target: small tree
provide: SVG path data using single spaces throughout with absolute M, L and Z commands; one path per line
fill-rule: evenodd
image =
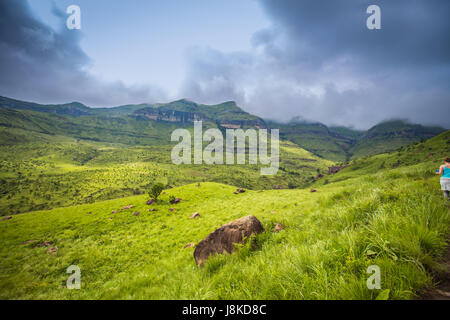
M 154 184 L 153 184 L 149 192 L 149 196 L 153 198 L 156 201 L 159 196 L 163 190 L 164 189 L 164 185 L 161 183 L 156 183 Z

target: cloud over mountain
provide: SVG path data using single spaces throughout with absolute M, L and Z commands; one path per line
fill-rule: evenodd
M 91 105 L 115 105 L 123 103 L 163 100 L 167 97 L 162 89 L 151 86 L 143 86 L 129 87 L 120 82 L 104 82 L 91 75 L 88 70 L 91 61 L 80 46 L 81 32 L 76 30 L 69 30 L 64 27 L 67 15 L 54 6 L 53 13 L 61 19 L 61 29 L 56 31 L 36 18 L 31 11 L 28 2 L 24 0 L 1 0 L 0 5 L 0 71 L 0 95 L 7 95 L 16 98 L 41 102 L 64 102 L 78 100 Z
M 197 48 L 189 55 L 190 69 L 186 79 L 183 94 L 191 98 L 211 102 L 219 100 L 224 96 L 235 99 L 249 111 L 259 115 L 285 121 L 299 115 L 306 119 L 317 120 L 330 124 L 351 125 L 361 128 L 366 128 L 384 119 L 401 117 L 424 123 L 433 123 L 450 127 L 450 118 L 443 116 L 448 110 L 450 99 L 450 42 L 450 23 L 447 15 L 450 10 L 450 2 L 443 0 L 419 1 L 399 0 L 395 1 L 377 0 L 382 12 L 382 30 L 370 30 L 366 28 L 367 8 L 373 1 L 360 0 L 356 1 L 272 0 L 260 0 L 261 4 L 272 23 L 271 27 L 255 33 L 252 40 L 253 50 L 248 52 L 222 53 L 209 48 Z
M 322 0 L 257 0 L 270 23 L 268 27 L 254 33 L 251 39 L 251 49 L 229 51 L 219 50 L 196 38 L 188 51 L 185 78 L 176 98 L 186 98 L 203 103 L 217 103 L 234 99 L 245 110 L 266 118 L 288 120 L 297 116 L 334 125 L 348 125 L 364 129 L 386 119 L 405 118 L 425 124 L 435 124 L 450 127 L 450 119 L 447 115 L 450 101 L 450 30 L 450 0 Z M 128 86 L 120 81 L 104 81 L 92 75 L 89 70 L 94 63 L 80 45 L 82 35 L 80 31 L 67 30 L 64 26 L 67 15 L 54 6 L 53 13 L 61 20 L 61 29 L 55 30 L 37 18 L 26 0 L 2 0 L 0 7 L 0 94 L 20 99 L 41 102 L 64 102 L 77 100 L 90 105 L 103 106 L 168 100 L 167 89 L 146 83 L 136 86 Z M 138 69 L 146 61 L 135 61 L 124 45 L 105 65 L 122 70 Z M 375 3 L 381 7 L 381 30 L 366 29 L 367 7 Z M 165 38 L 166 30 L 161 27 L 159 41 L 173 41 L 171 56 L 181 55 L 185 48 L 179 48 L 172 37 Z M 111 36 L 111 41 L 132 41 L 133 30 L 126 30 L 118 40 Z M 124 10 L 123 23 L 131 20 L 136 12 Z M 168 73 L 159 76 L 178 81 L 180 72 L 176 75 Z M 174 26 L 189 25 L 189 18 L 182 22 L 174 21 Z M 116 10 L 128 8 L 132 4 L 118 3 Z M 147 27 L 153 27 L 152 22 L 142 19 L 138 21 Z M 154 42 L 148 50 L 158 50 L 158 42 Z M 170 10 L 160 12 L 173 18 Z M 200 8 L 204 2 L 192 2 Z M 140 36 L 136 41 L 147 41 Z M 102 45 L 98 50 L 106 50 Z

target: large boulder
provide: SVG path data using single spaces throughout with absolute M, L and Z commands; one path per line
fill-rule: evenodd
M 201 240 L 197 245 L 194 252 L 194 257 L 197 264 L 201 266 L 210 256 L 214 256 L 216 254 L 221 254 L 225 252 L 230 253 L 236 250 L 235 244 L 242 244 L 252 235 L 262 233 L 263 228 L 259 220 L 253 216 L 246 216 L 224 225 L 208 235 L 205 239 Z

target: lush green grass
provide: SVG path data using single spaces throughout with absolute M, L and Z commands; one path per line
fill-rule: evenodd
M 320 187 L 315 194 L 307 190 L 251 191 L 237 195 L 233 194 L 234 187 L 212 183 L 195 184 L 169 190 L 154 207 L 158 211 L 148 212 L 149 206 L 145 205 L 146 196 L 138 196 L 73 207 L 16 215 L 10 220 L 0 222 L 0 298 L 9 299 L 110 299 L 351 299 L 375 299 L 381 290 L 370 290 L 366 288 L 367 267 L 374 264 L 380 266 L 382 275 L 382 290 L 390 289 L 390 299 L 407 299 L 415 297 L 423 286 L 431 284 L 431 277 L 425 270 L 432 270 L 444 248 L 450 220 L 449 207 L 443 200 L 439 190 L 437 177 L 424 180 L 420 168 L 409 174 L 392 175 L 389 169 Z M 183 249 L 184 245 L 192 241 L 196 243 L 216 228 L 229 221 L 250 214 L 255 215 L 264 224 L 265 232 L 257 237 L 258 248 L 252 251 L 248 246 L 241 248 L 237 254 L 220 256 L 210 260 L 204 268 L 197 268 L 193 258 L 193 249 Z M 74 263 L 82 269 L 82 290 L 71 290 L 64 287 L 67 277 L 66 268 Z M 47 249 L 21 244 L 26 240 L 51 241 L 60 249 L 55 255 L 46 253 Z M 184 200 L 178 205 L 170 205 L 167 200 L 171 194 Z M 135 208 L 111 215 L 111 211 L 133 203 Z M 279 233 L 270 232 L 277 221 L 287 228 Z M 192 221 L 188 216 L 197 211 L 202 216 Z M 139 210 L 140 216 L 132 215 Z
M 370 157 L 365 157 L 351 161 L 349 166 L 334 176 L 328 176 L 324 179 L 322 179 L 315 184 L 319 185 L 330 182 L 342 181 L 350 178 L 354 178 L 358 177 L 362 174 L 374 174 L 381 170 L 388 169 L 392 177 L 401 174 L 411 176 L 417 175 L 424 179 L 435 176 L 434 172 L 443 162 L 445 158 L 449 156 L 450 152 L 450 131 L 447 131 L 437 136 L 422 142 L 417 142 L 400 148 L 393 152 L 378 155 Z
M 92 202 L 145 193 L 153 182 L 160 181 L 170 187 L 179 186 L 189 183 L 208 181 L 225 183 L 253 189 L 271 189 L 277 185 L 286 188 L 300 187 L 309 184 L 319 172 L 325 172 L 334 163 L 319 158 L 289 142 L 280 142 L 281 161 L 279 174 L 275 176 L 260 176 L 260 166 L 248 165 L 231 166 L 227 165 L 189 165 L 177 166 L 172 163 L 170 157 L 172 147 L 168 145 L 136 146 L 79 140 L 67 137 L 37 133 L 15 128 L 4 128 L 0 135 L 22 139 L 29 142 L 0 146 L 0 216 L 18 212 L 24 212 Z
M 224 131 L 224 126 L 235 125 L 243 127 L 267 127 L 263 120 L 242 110 L 232 101 L 216 105 L 204 105 L 186 100 L 180 100 L 168 103 L 131 105 L 109 108 L 90 108 L 76 102 L 59 105 L 43 105 L 0 97 L 0 129 L 4 132 L 0 136 L 0 145 L 9 145 L 30 140 L 26 135 L 16 136 L 3 128 L 16 128 L 39 133 L 68 136 L 79 139 L 130 145 L 168 145 L 171 131 L 179 127 L 193 127 L 186 119 L 202 118 L 208 127 L 217 127 Z M 343 127 L 328 127 L 320 123 L 310 123 L 294 119 L 289 123 L 285 124 L 268 121 L 267 126 L 280 130 L 280 137 L 284 140 L 288 140 L 322 158 L 334 161 L 343 161 L 391 151 L 414 142 L 429 138 L 443 132 L 443 128 L 417 125 L 398 120 L 383 122 L 364 132 Z M 148 119 L 148 113 L 154 115 L 159 112 L 166 114 L 158 118 L 172 121 L 156 121 Z
M 431 275 L 445 248 L 450 224 L 449 205 L 443 200 L 434 170 L 450 152 L 450 131 L 427 141 L 408 146 L 391 153 L 353 160 L 349 167 L 335 175 L 316 180 L 315 176 L 334 163 L 319 158 L 290 142 L 281 141 L 281 161 L 279 174 L 271 177 L 261 176 L 257 166 L 176 166 L 170 163 L 170 146 L 166 140 L 173 125 L 118 116 L 111 119 L 88 116 L 82 118 L 48 114 L 26 110 L 14 111 L 0 109 L 0 216 L 18 211 L 42 210 L 14 215 L 12 219 L 0 222 L 0 299 L 328 299 L 373 299 L 388 291 L 390 299 L 408 299 L 416 297 L 424 286 L 432 285 Z M 188 242 L 198 242 L 222 224 L 249 214 L 256 215 L 266 230 L 257 237 L 258 247 L 242 246 L 236 254 L 218 256 L 209 260 L 204 268 L 197 268 L 193 258 L 193 248 L 183 249 Z M 169 186 L 159 203 L 150 207 L 146 205 L 147 195 L 129 195 L 145 192 L 154 181 L 161 181 Z M 65 286 L 67 267 L 78 264 L 82 273 L 82 290 L 68 290 Z M 378 265 L 381 269 L 382 290 L 369 290 L 366 285 L 368 265 Z M 48 240 L 60 249 L 55 254 L 46 253 L 48 248 L 35 246 Z M 70 104 L 66 106 L 70 112 L 83 112 L 82 106 Z M 287 228 L 279 233 L 271 232 L 275 223 L 281 223 Z M 169 196 L 182 197 L 181 204 L 169 205 Z M 252 189 L 243 194 L 232 194 L 237 186 Z M 269 191 L 275 185 L 299 189 Z M 300 188 L 312 183 L 318 192 Z M 195 211 L 202 216 L 194 220 L 188 218 Z M 136 206 L 129 210 L 119 210 L 130 203 Z M 118 113 L 131 111 L 130 107 L 123 107 Z M 23 244 L 31 239 L 37 242 Z
M 348 151 L 359 135 L 363 134 L 360 132 L 345 128 L 338 128 L 332 129 L 320 123 L 296 123 L 296 122 L 285 124 L 269 122 L 269 126 L 280 130 L 280 137 L 288 140 L 323 158 L 335 161 L 345 161 L 349 159 L 350 155 Z

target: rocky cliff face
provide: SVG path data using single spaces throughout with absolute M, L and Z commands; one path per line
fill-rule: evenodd
M 252 128 L 263 129 L 267 128 L 265 122 L 259 119 L 254 119 L 256 120 L 218 120 L 217 123 L 218 125 L 223 127 L 225 128 L 236 129 L 252 127 Z
M 204 121 L 209 120 L 205 116 L 199 113 L 187 112 L 171 110 L 164 110 L 156 108 L 148 107 L 136 111 L 133 115 L 140 117 L 145 117 L 157 121 L 165 121 L 172 122 L 187 123 L 197 121 Z
M 264 121 L 260 119 L 227 120 L 216 119 L 212 119 L 199 112 L 192 112 L 172 110 L 165 109 L 159 108 L 147 107 L 142 109 L 141 109 L 134 112 L 134 116 L 139 117 L 145 117 L 145 118 L 157 121 L 164 121 L 182 123 L 191 123 L 195 121 L 208 121 L 217 123 L 217 125 L 222 127 L 231 129 L 248 128 L 250 127 L 259 129 L 267 127 Z

